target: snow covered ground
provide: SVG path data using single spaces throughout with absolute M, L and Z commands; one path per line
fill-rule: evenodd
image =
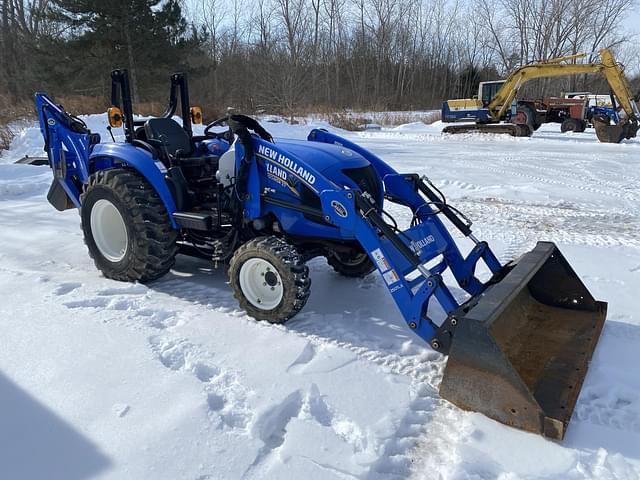
M 609 315 L 565 440 L 561 444 L 505 427 L 479 414 L 463 412 L 439 398 L 437 389 L 445 359 L 410 333 L 377 274 L 362 280 L 341 279 L 321 259 L 311 262 L 312 295 L 304 311 L 284 327 L 258 323 L 238 309 L 223 272 L 212 270 L 206 262 L 180 257 L 170 275 L 149 285 L 124 284 L 102 278 L 85 252 L 76 211 L 56 212 L 45 199 L 51 176 L 48 168 L 11 164 L 24 155 L 42 155 L 42 141 L 35 125 L 25 126 L 0 161 L 0 478 L 13 479 L 343 479 L 608 479 L 640 479 L 640 316 L 637 302 L 640 271 L 640 142 L 636 140 L 617 145 L 598 144 L 593 133 L 560 135 L 557 125 L 546 125 L 531 138 L 522 139 L 494 136 L 440 136 L 441 125 L 412 124 L 392 129 L 348 135 L 404 171 L 427 174 L 457 207 L 475 221 L 475 235 L 487 240 L 505 262 L 531 248 L 539 238 L 556 242 L 596 298 L 609 302 Z M 266 125 L 278 137 L 304 137 L 310 126 Z M 91 116 L 88 125 L 107 139 L 105 116 Z

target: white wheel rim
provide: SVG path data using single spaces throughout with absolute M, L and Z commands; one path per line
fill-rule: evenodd
M 91 232 L 96 245 L 101 254 L 108 260 L 115 263 L 121 261 L 125 256 L 128 245 L 128 238 L 126 226 L 123 218 L 121 214 L 114 204 L 105 199 L 100 199 L 92 206 L 90 217 Z
M 278 272 L 271 263 L 261 258 L 251 258 L 241 266 L 239 274 L 239 281 L 241 290 L 246 299 L 254 306 L 262 310 L 271 310 L 277 307 L 280 303 L 283 297 L 283 289 L 282 280 Z

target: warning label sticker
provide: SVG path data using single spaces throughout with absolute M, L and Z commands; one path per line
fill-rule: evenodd
M 384 279 L 388 285 L 391 285 L 399 281 L 399 278 L 395 271 L 395 270 L 392 269 L 382 275 Z
M 372 251 L 371 254 L 373 256 L 374 260 L 378 267 L 381 272 L 385 272 L 391 268 L 388 262 L 384 256 L 380 248 L 379 248 Z

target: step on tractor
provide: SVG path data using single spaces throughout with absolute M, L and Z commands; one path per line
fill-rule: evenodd
M 442 107 L 442 121 L 447 122 L 468 122 L 464 124 L 447 126 L 442 133 L 452 134 L 467 133 L 488 133 L 509 134 L 513 136 L 530 136 L 542 123 L 555 122 L 561 123 L 562 132 L 571 131 L 580 132 L 585 130 L 585 102 L 580 100 L 558 99 L 551 98 L 540 101 L 516 99 L 518 92 L 525 83 L 538 78 L 550 78 L 586 74 L 598 74 L 603 75 L 610 89 L 611 109 L 590 110 L 592 123 L 599 141 L 605 143 L 619 143 L 624 139 L 635 138 L 639 127 L 640 117 L 638 97 L 632 94 L 630 85 L 624 73 L 624 68 L 614 57 L 610 49 L 602 49 L 599 53 L 599 61 L 582 63 L 576 61 L 589 55 L 584 53 L 527 64 L 513 71 L 505 80 L 481 82 L 477 96 L 472 99 L 446 100 Z M 579 110 L 577 114 L 571 110 L 577 106 Z
M 143 119 L 133 116 L 127 71 L 112 71 L 112 106 L 108 113 L 110 128 L 124 129 L 124 141 L 106 141 L 42 92 L 35 99 L 46 150 L 54 178 L 47 198 L 57 210 L 78 209 L 88 252 L 106 277 L 121 281 L 150 282 L 170 271 L 178 254 L 194 256 L 227 268 L 230 286 L 241 307 L 254 319 L 283 324 L 301 310 L 309 298 L 311 283 L 307 261 L 322 256 L 335 271 L 347 277 L 363 277 L 377 270 L 408 326 L 435 350 L 449 356 L 440 388 L 441 396 L 464 409 L 478 411 L 505 424 L 556 439 L 563 438 L 605 320 L 606 303 L 595 300 L 553 242 L 539 242 L 535 248 L 510 264 L 501 264 L 486 242 L 476 239 L 467 218 L 454 208 L 426 176 L 398 172 L 376 155 L 349 140 L 322 129 L 311 130 L 306 141 L 275 139 L 253 118 L 234 114 L 207 124 L 202 135 L 193 135 L 192 124 L 202 118 L 201 110 L 190 106 L 186 77 L 181 74 L 172 75 L 169 105 L 163 116 Z M 390 203 L 406 209 L 412 220 L 403 230 L 386 209 Z M 470 251 L 464 256 L 446 226 L 464 234 Z M 475 272 L 481 261 L 485 268 L 484 281 Z M 448 286 L 444 278 L 454 279 L 458 287 Z M 435 299 L 443 309 L 429 309 Z M 181 116 L 174 119 L 179 101 Z

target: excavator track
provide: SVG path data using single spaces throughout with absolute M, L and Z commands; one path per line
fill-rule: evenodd
M 506 123 L 504 124 L 475 124 L 453 125 L 445 127 L 442 132 L 448 134 L 478 133 L 507 134 L 516 137 L 527 137 L 532 135 L 532 130 L 527 125 L 511 124 Z

